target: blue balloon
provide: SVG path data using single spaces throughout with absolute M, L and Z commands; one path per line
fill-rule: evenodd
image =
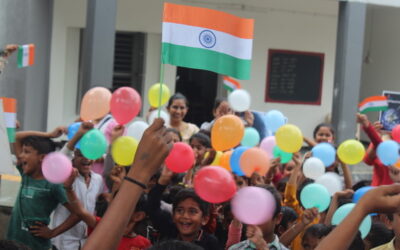
M 399 159 L 399 144 L 395 141 L 391 140 L 387 140 L 379 144 L 377 148 L 377 155 L 381 162 L 385 165 L 392 165 L 396 163 Z
M 303 206 L 307 209 L 315 207 L 321 212 L 325 211 L 329 206 L 331 201 L 331 197 L 329 192 L 326 187 L 320 184 L 314 183 L 313 183 L 304 187 L 300 195 L 300 200 Z
M 242 146 L 235 148 L 230 158 L 230 163 L 233 174 L 234 173 L 240 176 L 244 176 L 245 175 L 241 169 L 240 166 L 240 159 L 241 157 L 244 152 L 245 151 L 251 147 L 243 146 Z
M 260 141 L 260 136 L 258 132 L 255 128 L 251 127 L 247 127 L 244 132 L 244 135 L 241 141 L 241 145 L 244 146 L 253 147 L 257 145 Z
M 336 225 L 340 224 L 356 205 L 355 203 L 349 203 L 343 205 L 336 210 L 332 218 L 332 225 Z M 372 222 L 371 218 L 368 214 L 362 222 L 359 227 L 359 231 L 361 232 L 361 236 L 363 239 L 367 236 L 371 229 Z
M 68 127 L 68 131 L 67 136 L 68 140 L 71 140 L 79 129 L 81 125 L 81 122 L 76 122 L 72 124 Z M 76 143 L 75 148 L 76 148 L 80 149 L 80 140 Z
M 274 133 L 282 126 L 285 124 L 287 119 L 286 118 L 280 111 L 276 110 L 272 110 L 268 112 L 267 112 L 264 119 L 266 125 L 268 130 L 272 131 Z
M 320 143 L 318 144 L 312 148 L 312 153 L 313 157 L 315 157 L 319 159 L 324 163 L 325 167 L 329 167 L 330 166 L 335 162 L 336 158 L 336 151 L 334 147 L 329 143 Z
M 366 193 L 370 190 L 374 188 L 375 187 L 370 186 L 366 186 L 361 188 L 360 188 L 357 190 L 355 192 L 353 196 L 353 200 L 352 198 L 353 203 L 357 203 L 365 193 Z

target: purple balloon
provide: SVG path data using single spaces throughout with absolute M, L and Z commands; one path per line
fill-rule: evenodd
M 267 153 L 271 160 L 273 157 L 274 159 L 273 150 L 276 145 L 276 143 L 275 136 L 271 136 L 264 138 L 260 144 L 260 146 L 259 147 Z
M 253 225 L 260 225 L 266 222 L 272 218 L 274 211 L 276 206 L 274 197 L 270 192 L 263 188 L 257 187 L 244 187 L 239 190 L 234 197 L 231 202 L 232 212 L 235 217 L 240 221 L 246 224 Z
M 42 171 L 45 178 L 47 180 L 52 183 L 59 184 L 65 182 L 69 177 L 72 171 L 72 164 L 69 158 L 63 154 L 58 152 L 54 152 L 47 155 L 46 156 L 43 160 L 42 165 Z

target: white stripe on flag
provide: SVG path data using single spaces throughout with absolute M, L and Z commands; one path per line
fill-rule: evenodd
M 388 102 L 386 101 L 372 101 L 374 102 L 370 102 L 366 103 L 360 107 L 360 110 L 363 110 L 367 108 L 373 107 L 377 107 L 388 106 Z
M 230 55 L 234 57 L 247 60 L 251 60 L 252 54 L 252 45 L 253 39 L 245 39 L 233 36 L 229 34 L 222 32 L 218 31 L 195 26 L 191 26 L 182 24 L 163 22 L 162 34 L 163 32 L 162 41 L 164 43 L 170 43 L 172 44 L 190 47 L 206 49 Z M 215 35 L 216 41 L 214 46 L 210 48 L 203 47 L 200 41 L 200 33 L 205 30 L 209 30 Z
M 224 81 L 224 84 L 229 87 L 233 89 L 233 90 L 237 89 L 237 86 L 228 81 Z
M 23 67 L 28 66 L 29 64 L 29 45 L 23 45 Z
M 5 120 L 6 126 L 8 128 L 16 128 L 16 113 L 3 112 Z

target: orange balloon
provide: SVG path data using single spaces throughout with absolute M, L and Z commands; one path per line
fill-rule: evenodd
M 395 167 L 400 168 L 400 160 L 398 160 L 394 165 Z
M 232 171 L 231 169 L 230 162 L 230 158 L 233 152 L 232 150 L 230 151 L 224 152 L 220 158 L 219 165 L 220 166 L 231 172 Z
M 214 124 L 211 131 L 211 140 L 213 148 L 218 151 L 225 151 L 235 147 L 235 146 L 239 145 L 243 137 L 244 133 L 244 125 L 240 118 L 234 115 L 226 115 L 217 119 Z
M 110 103 L 112 95 L 110 91 L 103 87 L 94 87 L 86 92 L 82 100 L 80 112 L 80 116 L 83 121 L 95 120 L 103 117 L 110 112 Z
M 240 159 L 240 165 L 241 169 L 243 172 L 247 177 L 251 177 L 254 172 L 256 172 L 262 176 L 266 175 L 269 169 L 270 165 L 270 160 L 267 153 L 261 149 L 259 148 L 253 147 L 243 152 L 243 153 Z

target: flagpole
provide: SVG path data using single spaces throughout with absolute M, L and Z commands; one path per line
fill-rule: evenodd
M 160 69 L 160 89 L 159 94 L 158 111 L 158 116 L 160 119 L 161 115 L 161 109 L 162 95 L 162 91 L 164 79 L 164 65 L 161 60 Z

